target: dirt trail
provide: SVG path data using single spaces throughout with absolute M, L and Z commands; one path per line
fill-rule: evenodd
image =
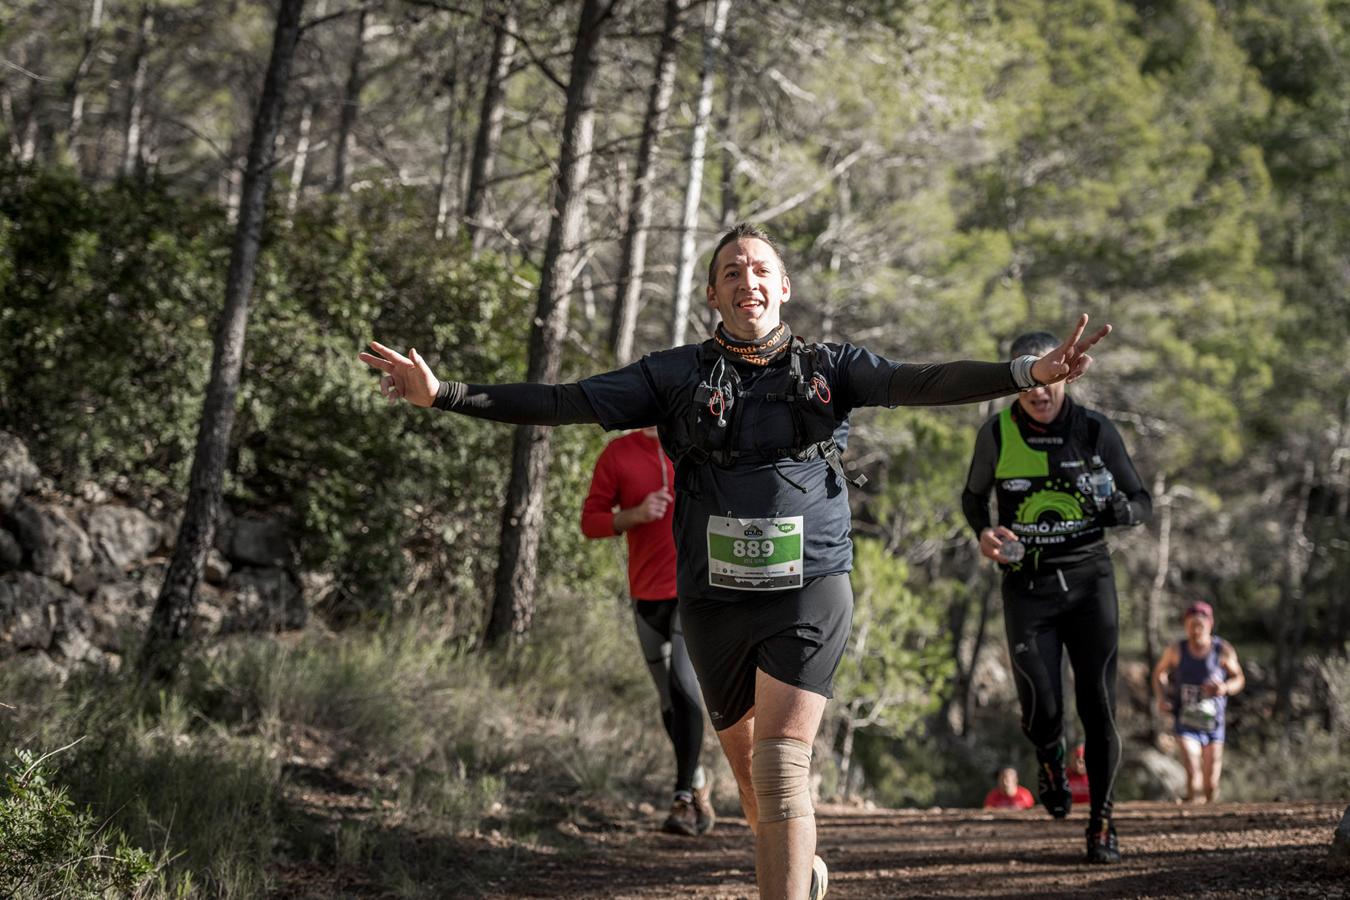
M 910 897 L 1282 897 L 1309 897 L 1350 900 L 1350 878 L 1330 874 L 1325 864 L 1331 837 L 1347 803 L 1223 804 L 1212 808 L 1153 803 L 1127 803 L 1118 808 L 1116 821 L 1126 859 L 1118 866 L 1090 867 L 1082 863 L 1085 819 L 1076 814 L 1066 822 L 1053 822 L 1040 811 L 987 813 L 979 810 L 868 811 L 826 806 L 819 810 L 819 846 L 831 869 L 829 899 Z M 584 848 L 572 853 L 541 856 L 517 867 L 503 881 L 479 881 L 472 893 L 492 898 L 552 897 L 581 898 L 749 898 L 754 896 L 749 834 L 742 819 L 723 819 L 713 834 L 699 839 L 672 837 L 647 828 L 576 830 L 574 835 Z

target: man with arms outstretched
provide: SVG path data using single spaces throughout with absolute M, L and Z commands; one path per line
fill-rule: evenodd
M 383 373 L 381 389 L 392 399 L 520 424 L 598 423 L 609 429 L 657 426 L 662 444 L 676 464 L 674 527 L 680 616 L 711 720 L 737 780 L 746 819 L 756 834 L 756 873 L 761 896 L 767 900 L 823 898 L 827 880 L 825 865 L 815 854 L 816 833 L 809 781 L 811 750 L 851 624 L 852 595 L 848 577 L 852 562 L 847 482 L 842 460 L 852 409 L 867 406 L 932 405 L 974 402 L 1080 376 L 1092 362 L 1086 351 L 1111 330 L 1109 325 L 1084 338 L 1087 316 L 1080 317 L 1068 339 L 1049 352 L 1008 362 L 896 363 L 851 344 L 806 344 L 781 321 L 781 307 L 791 299 L 791 283 L 782 258 L 766 233 L 740 224 L 721 237 L 708 268 L 707 303 L 723 318 L 710 340 L 650 354 L 633 364 L 571 384 L 468 385 L 438 380 L 415 350 L 404 356 L 377 343 L 360 358 Z

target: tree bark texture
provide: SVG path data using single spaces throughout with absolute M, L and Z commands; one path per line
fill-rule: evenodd
M 561 138 L 559 165 L 553 192 L 554 200 L 536 310 L 530 336 L 527 382 L 555 383 L 558 377 L 572 281 L 578 264 L 585 208 L 583 195 L 590 168 L 593 143 L 595 76 L 599 67 L 598 51 L 605 25 L 615 3 L 583 0 L 574 46 Z M 500 545 L 493 599 L 484 636 L 484 643 L 492 646 L 527 633 L 534 615 L 538 549 L 543 522 L 543 488 L 551 453 L 551 432 L 548 428 L 525 426 L 516 429 L 512 451 L 511 476 L 502 520 Z
M 473 251 L 477 253 L 482 247 L 487 234 L 482 227 L 486 204 L 487 185 L 493 174 L 496 150 L 501 135 L 504 112 L 504 85 L 514 57 L 516 20 L 513 5 L 509 5 L 502 11 L 495 27 L 493 45 L 480 110 L 464 210 L 464 216 Z
M 688 182 L 680 231 L 681 240 L 675 283 L 675 303 L 672 321 L 671 342 L 674 347 L 684 344 L 688 322 L 695 255 L 695 245 L 702 186 L 708 124 L 711 113 L 714 76 L 730 6 L 730 0 L 715 0 L 712 10 L 712 22 L 705 33 L 699 93 L 691 141 Z
M 174 673 L 181 656 L 206 556 L 211 546 L 222 500 L 223 482 L 242 368 L 247 320 L 275 155 L 275 145 L 300 26 L 304 0 L 280 0 L 272 50 L 254 122 L 244 179 L 243 197 L 228 270 L 223 311 L 216 330 L 210 380 L 207 389 L 190 476 L 189 493 L 170 564 L 155 605 L 140 662 L 142 679 L 166 679 Z
M 367 11 L 363 8 L 357 14 L 355 40 L 349 61 L 348 74 L 344 89 L 340 112 L 338 131 L 335 139 L 333 171 L 328 193 L 341 195 L 347 189 L 347 178 L 348 158 L 352 134 L 359 112 L 363 75 L 362 68 L 365 55 Z
M 640 307 L 648 236 L 652 215 L 653 198 L 652 193 L 653 169 L 666 123 L 675 80 L 677 53 L 682 38 L 683 20 L 689 0 L 666 0 L 663 30 L 641 136 L 621 252 L 616 291 L 615 313 L 612 319 L 608 343 L 618 365 L 624 365 L 632 359 L 637 316 Z

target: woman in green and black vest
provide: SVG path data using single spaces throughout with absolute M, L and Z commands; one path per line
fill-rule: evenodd
M 1151 515 L 1151 501 L 1114 426 L 1104 415 L 1075 404 L 1061 382 L 1022 391 L 1014 404 L 987 420 L 978 435 L 963 499 L 965 517 L 978 536 L 981 553 L 1002 567 L 1005 624 L 1022 713 L 1022 729 L 1037 749 L 1039 799 L 1056 819 L 1067 816 L 1071 802 L 1063 727 L 1062 654 L 1066 648 L 1074 674 L 1077 706 L 1084 731 L 1091 804 L 1086 850 L 1088 862 L 1112 863 L 1121 859 L 1111 818 L 1113 789 L 1120 758 L 1120 738 L 1115 721 L 1118 614 L 1114 576 L 1104 536 L 1107 527 L 1144 524 Z M 1013 358 L 1059 344 L 1051 334 L 1038 332 L 1021 335 L 1012 345 Z M 997 521 L 990 520 L 990 491 L 997 497 Z

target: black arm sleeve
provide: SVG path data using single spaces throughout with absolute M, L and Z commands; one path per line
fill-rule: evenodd
M 599 417 L 579 384 L 554 384 L 520 383 L 500 385 L 478 385 L 455 382 L 442 382 L 433 405 L 437 408 L 480 418 L 513 424 L 548 425 L 599 423 Z
M 1019 389 L 1013 379 L 1010 363 L 1004 362 L 958 361 L 938 364 L 896 364 L 891 374 L 888 387 L 888 406 L 916 406 L 956 404 L 983 401 L 1016 393 Z
M 1151 496 L 1143 484 L 1126 450 L 1123 440 L 1114 425 L 1103 416 L 1098 416 L 1100 424 L 1099 448 L 1103 461 L 1112 474 L 1116 485 L 1116 491 L 1107 509 L 1102 511 L 1104 524 L 1111 526 L 1134 526 L 1144 524 L 1151 520 L 1152 512 Z
M 977 436 L 967 480 L 961 499 L 963 512 L 968 523 L 977 535 L 992 524 L 989 505 L 989 495 L 993 488 L 998 452 L 995 434 L 998 417 L 993 417 L 981 428 Z

